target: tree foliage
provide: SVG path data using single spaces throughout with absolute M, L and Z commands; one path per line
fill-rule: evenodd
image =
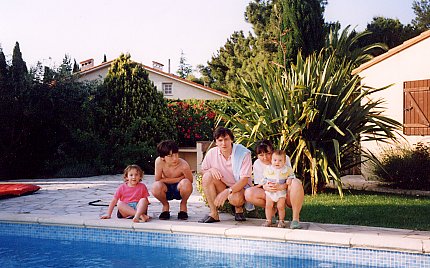
M 275 31 L 275 33 L 281 33 L 279 40 L 278 49 L 282 49 L 282 51 L 278 51 L 278 58 L 283 57 L 281 63 L 286 64 L 293 62 L 300 50 L 303 56 L 306 57 L 315 51 L 319 51 L 323 47 L 324 33 L 324 28 L 323 9 L 319 0 L 289 0 L 287 1 L 279 1 L 279 6 L 275 6 L 275 12 L 277 7 L 279 8 L 280 22 L 280 28 Z M 276 27 L 276 19 L 274 25 Z
M 412 20 L 412 24 L 421 32 L 430 29 L 430 1 L 428 0 L 416 0 L 413 2 L 412 9 L 413 9 L 416 16 L 415 19 Z
M 245 19 L 253 25 L 255 36 L 250 33 L 246 36 L 242 31 L 233 33 L 227 41 L 212 58 L 207 67 L 201 66 L 200 68 L 203 79 L 209 86 L 223 91 L 232 90 L 241 90 L 239 76 L 249 82 L 256 82 L 256 76 L 255 71 L 264 72 L 273 61 L 284 65 L 284 61 L 290 61 L 295 59 L 297 51 L 302 50 L 306 55 L 321 48 L 323 44 L 324 23 L 322 13 L 324 9 L 325 1 L 313 0 L 300 1 L 296 0 L 276 0 L 270 1 L 254 0 L 246 8 Z
M 12 176 L 19 171 L 18 161 L 22 161 L 22 165 L 29 164 L 28 158 L 32 156 L 22 155 L 26 147 L 30 146 L 31 134 L 31 127 L 33 123 L 32 116 L 34 110 L 31 101 L 29 93 L 31 89 L 26 64 L 23 60 L 18 41 L 16 43 L 13 52 L 12 59 L 12 63 L 9 67 L 6 61 L 3 52 L 0 53 L 0 123 L 0 175 Z M 33 149 L 29 154 L 34 153 Z
M 181 53 L 179 65 L 179 67 L 177 71 L 177 73 L 180 77 L 185 79 L 186 77 L 187 79 L 188 75 L 192 74 L 192 67 L 191 65 L 187 63 L 187 58 L 186 60 L 185 54 L 182 50 Z
M 377 48 L 372 49 L 371 53 L 374 57 L 383 53 L 388 49 L 393 48 L 414 37 L 419 34 L 419 31 L 411 25 L 403 25 L 398 19 L 394 19 L 382 17 L 378 16 L 373 18 L 372 22 L 368 23 L 365 31 L 372 33 L 365 36 L 359 40 L 358 45 L 362 47 L 376 43 L 380 43 L 385 44 L 386 48 L 385 49 Z
M 240 83 L 238 77 L 239 76 L 243 77 L 249 80 L 251 71 L 249 68 L 255 56 L 255 38 L 250 35 L 246 38 L 242 30 L 238 32 L 234 32 L 227 41 L 225 45 L 219 50 L 217 55 L 212 58 L 207 67 L 201 67 L 201 73 L 204 80 L 209 82 L 209 86 L 216 89 L 226 92 L 227 87 L 233 90 L 238 90 Z
M 17 42 L 14 50 L 11 65 L 7 64 L 3 52 L 0 53 L 0 176 L 10 178 L 29 177 L 42 174 L 47 175 L 54 171 L 56 165 L 61 157 L 61 150 L 71 143 L 71 130 L 78 128 L 82 122 L 81 104 L 85 98 L 84 92 L 76 82 L 71 75 L 70 59 L 66 56 L 61 66 L 57 69 L 43 68 L 40 64 L 28 71 Z
M 148 74 L 141 64 L 131 61 L 129 54 L 123 54 L 114 61 L 111 66 L 102 86 L 98 89 L 95 100 L 95 119 L 93 123 L 95 131 L 101 139 L 107 146 L 102 160 L 106 162 L 106 166 L 109 171 L 120 171 L 127 165 L 131 163 L 138 163 L 148 171 L 153 169 L 153 162 L 156 156 L 155 151 L 156 144 L 163 139 L 176 139 L 175 122 L 170 122 L 171 113 L 163 96 L 149 79 Z

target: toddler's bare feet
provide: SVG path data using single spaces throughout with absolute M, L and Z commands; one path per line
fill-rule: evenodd
M 151 217 L 145 214 L 144 214 L 140 216 L 141 222 L 146 222 L 150 220 L 151 218 Z

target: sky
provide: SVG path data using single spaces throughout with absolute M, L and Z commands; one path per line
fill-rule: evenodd
M 97 66 L 102 61 L 105 54 L 108 61 L 116 58 L 122 53 L 130 53 L 133 60 L 152 67 L 152 60 L 164 64 L 164 71 L 168 71 L 168 63 L 170 58 L 170 72 L 175 73 L 178 67 L 182 50 L 188 63 L 194 68 L 199 64 L 206 64 L 226 42 L 234 31 L 252 32 L 252 26 L 245 21 L 244 13 L 251 0 L 115 0 L 76 0 L 72 1 L 50 0 L 0 0 L 2 12 L 0 19 L 0 46 L 6 56 L 10 61 L 15 41 L 19 42 L 23 58 L 28 67 L 35 66 L 38 61 L 47 66 L 58 66 L 66 54 L 78 62 L 93 58 Z M 362 31 L 375 15 L 398 19 L 404 24 L 408 24 L 415 16 L 412 9 L 412 0 L 329 0 L 324 16 L 326 21 L 340 21 L 342 28 L 348 25 Z

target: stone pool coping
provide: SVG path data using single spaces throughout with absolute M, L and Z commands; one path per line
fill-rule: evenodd
M 5 222 L 51 225 L 62 225 L 86 228 L 96 228 L 119 229 L 134 231 L 217 236 L 228 238 L 278 241 L 294 243 L 329 245 L 345 247 L 374 249 L 398 251 L 426 254 L 430 254 L 430 232 L 399 229 L 331 224 L 323 224 L 308 222 L 302 222 L 304 229 L 297 230 L 261 227 L 263 220 L 259 219 L 249 219 L 245 222 L 235 222 L 232 215 L 224 213 L 220 214 L 221 222 L 209 224 L 197 223 L 208 211 L 196 190 L 188 202 L 189 218 L 186 222 L 175 219 L 178 205 L 173 201 L 171 207 L 172 219 L 168 221 L 160 221 L 157 217 L 161 208 L 157 200 L 150 198 L 151 204 L 148 213 L 154 218 L 148 223 L 134 223 L 130 220 L 112 218 L 108 220 L 102 220 L 98 218 L 105 213 L 106 207 L 89 206 L 88 202 L 101 199 L 103 203 L 109 202 L 119 182 L 120 176 L 101 176 L 83 179 L 63 179 L 30 181 L 42 187 L 40 191 L 34 194 L 20 197 L 5 199 L 0 199 L 0 221 Z M 152 176 L 146 176 L 144 183 L 150 186 Z

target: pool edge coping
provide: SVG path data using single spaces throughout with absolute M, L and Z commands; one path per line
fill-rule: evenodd
M 262 240 L 306 244 L 317 244 L 321 245 L 378 250 L 396 251 L 429 255 L 430 253 L 430 239 L 405 237 L 397 235 L 370 233 L 333 232 L 317 230 L 298 230 L 271 228 L 256 226 L 248 226 L 225 224 L 221 222 L 213 224 L 204 224 L 193 222 L 163 222 L 155 220 L 145 223 L 133 223 L 132 221 L 115 219 L 106 220 L 94 219 L 88 219 L 70 216 L 66 217 L 52 216 L 42 216 L 27 214 L 4 214 L 0 213 L 0 222 L 28 224 L 53 225 L 87 228 L 114 229 L 144 232 L 151 232 L 213 236 L 229 238 L 252 240 Z

